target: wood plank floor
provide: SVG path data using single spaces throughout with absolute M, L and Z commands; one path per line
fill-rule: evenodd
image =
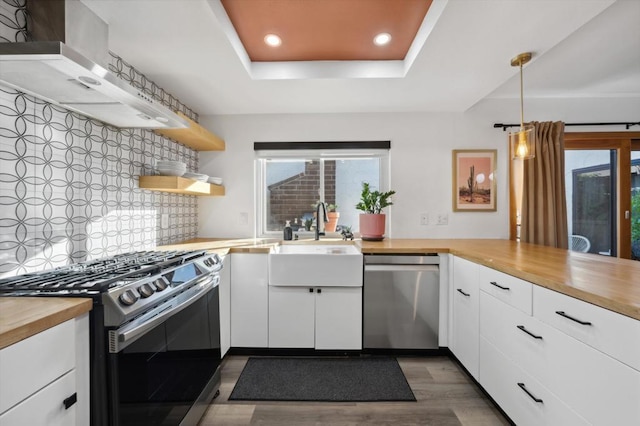
M 349 403 L 246 401 L 229 401 L 228 398 L 248 358 L 244 356 L 229 356 L 223 361 L 220 395 L 209 408 L 200 422 L 201 426 L 223 425 L 227 426 L 244 425 L 302 426 L 311 425 L 349 426 L 356 425 L 395 425 L 482 426 L 509 425 L 509 423 L 458 365 L 446 356 L 411 358 L 398 358 L 399 363 L 416 397 L 417 402 L 387 402 Z

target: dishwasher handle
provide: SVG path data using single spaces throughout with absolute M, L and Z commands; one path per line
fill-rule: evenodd
M 409 264 L 405 265 L 401 264 L 374 264 L 372 265 L 365 265 L 364 268 L 365 272 L 373 271 L 386 272 L 396 272 L 394 271 L 403 272 L 409 271 L 432 272 L 439 272 L 439 265 L 413 264 Z

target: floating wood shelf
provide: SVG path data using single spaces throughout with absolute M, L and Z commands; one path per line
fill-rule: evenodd
M 189 127 L 178 129 L 155 129 L 156 133 L 174 140 L 198 151 L 221 151 L 225 150 L 225 144 L 224 140 L 206 129 L 180 112 L 177 112 L 178 115 L 189 123 Z
M 221 196 L 225 195 L 225 190 L 224 186 L 211 184 L 206 182 L 197 181 L 175 176 L 139 176 L 139 187 L 142 189 L 190 195 L 207 196 Z

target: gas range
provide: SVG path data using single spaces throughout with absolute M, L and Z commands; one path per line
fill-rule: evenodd
M 219 385 L 220 344 L 219 339 L 219 285 L 222 262 L 219 256 L 201 251 L 144 251 L 113 256 L 35 273 L 0 279 L 0 296 L 75 297 L 91 298 L 94 304 L 89 316 L 91 424 L 97 426 L 196 424 Z
M 110 257 L 61 267 L 50 270 L 0 279 L 0 296 L 90 297 L 94 299 L 94 303 L 105 305 L 105 326 L 116 326 L 185 290 L 187 284 L 191 287 L 198 277 L 217 273 L 222 268 L 221 259 L 215 254 L 209 255 L 204 251 L 144 251 L 120 254 Z

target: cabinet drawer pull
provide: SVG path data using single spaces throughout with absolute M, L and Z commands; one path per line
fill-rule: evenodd
M 527 390 L 525 384 L 523 383 L 517 383 L 518 386 L 532 399 L 537 403 L 543 403 L 543 400 L 534 396 L 531 392 Z
M 72 406 L 77 402 L 77 393 L 75 393 L 63 400 L 63 403 L 65 407 L 65 409 L 69 409 Z
M 563 311 L 555 311 L 555 313 L 563 317 L 578 323 L 582 325 L 586 325 L 591 326 L 592 324 L 591 322 L 583 321 L 582 321 L 567 314 Z
M 458 288 L 457 291 L 463 295 L 467 297 L 470 297 L 470 294 L 466 293 L 461 289 Z
M 314 289 L 313 288 L 309 288 L 309 293 L 313 293 L 314 291 Z
M 526 329 L 525 326 L 521 325 L 519 325 L 516 327 L 525 333 L 536 339 L 543 339 L 542 336 L 539 336 L 534 334 Z
M 490 281 L 490 285 L 491 284 L 496 287 L 497 287 L 502 290 L 506 290 L 509 291 L 510 289 L 509 287 L 505 287 L 500 285 L 496 282 L 494 281 Z
M 322 293 L 322 289 L 318 289 L 315 291 L 319 294 Z

